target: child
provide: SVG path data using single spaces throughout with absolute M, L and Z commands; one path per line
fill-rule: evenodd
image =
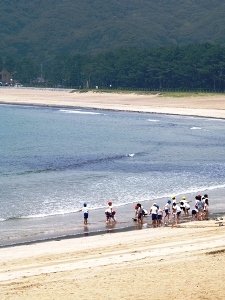
M 138 206 L 137 213 L 138 223 L 143 223 L 143 218 L 145 213 L 143 208 L 141 204 L 139 203 L 137 203 L 137 208 Z
M 113 222 L 116 223 L 116 221 L 115 216 L 116 212 L 117 211 L 113 210 L 112 202 L 110 200 L 108 203 L 108 207 L 105 211 L 106 219 L 106 224 L 109 224 L 111 220 L 111 218 Z
M 203 210 L 203 218 L 206 220 L 208 220 L 209 212 L 209 205 L 208 198 L 205 198 Z
M 194 198 L 196 199 L 195 206 L 195 207 L 198 211 L 198 218 L 196 219 L 201 220 L 202 218 L 202 211 L 203 209 L 202 204 L 202 200 L 201 202 L 202 198 L 201 195 L 198 195 Z
M 84 217 L 84 225 L 87 225 L 88 216 L 88 212 L 87 203 L 85 203 L 84 202 L 83 207 L 80 211 L 83 211 Z
M 189 216 L 190 205 L 187 201 L 185 204 L 185 216 Z
M 179 201 L 181 210 L 183 210 L 185 216 L 185 211 L 186 197 L 184 196 L 182 196 L 182 198 L 180 202 Z
M 202 210 L 202 204 L 201 199 L 202 199 L 201 195 L 197 195 L 195 198 L 196 200 L 195 204 L 195 208 L 197 208 L 199 212 Z
M 162 222 L 163 210 L 158 206 L 160 205 L 157 205 L 158 211 L 157 222 L 157 226 L 160 227 L 162 226 Z
M 171 200 L 168 200 L 164 207 L 165 214 L 164 219 L 164 223 L 167 224 L 165 222 L 167 217 L 168 224 L 170 220 L 170 208 Z
M 138 206 L 136 205 L 134 206 L 135 212 L 133 220 L 136 221 L 137 221 L 138 211 Z
M 177 223 L 177 204 L 174 202 L 172 205 L 172 211 L 173 221 L 173 225 L 176 225 Z
M 150 209 L 149 214 L 152 215 L 152 226 L 153 228 L 157 227 L 158 211 L 157 204 L 155 203 L 153 203 L 152 207 Z
M 199 212 L 197 208 L 195 207 L 192 211 L 192 221 L 195 217 L 196 220 L 199 220 Z
M 176 203 L 176 198 L 177 197 L 173 196 L 171 198 L 173 204 Z
M 180 206 L 177 204 L 176 207 L 176 212 L 177 224 L 180 222 L 181 212 L 182 211 Z
M 184 216 L 188 216 L 189 214 L 190 207 L 189 203 L 192 201 L 187 201 L 185 196 L 183 196 L 181 201 L 179 202 L 180 204 L 181 211 L 182 209 L 184 213 Z

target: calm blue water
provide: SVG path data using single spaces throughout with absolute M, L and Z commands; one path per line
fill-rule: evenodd
M 131 206 L 138 201 L 151 201 L 155 198 L 160 203 L 172 195 L 194 194 L 203 191 L 213 195 L 225 189 L 225 120 L 219 120 L 203 118 L 95 110 L 0 105 L 0 219 L 1 239 L 3 244 L 7 240 L 25 237 L 29 240 L 31 236 L 38 236 L 42 233 L 56 235 L 60 232 L 72 232 L 82 224 L 82 214 L 77 212 L 85 200 L 90 208 L 94 209 L 92 216 L 96 216 L 89 225 L 94 228 L 104 221 L 103 211 L 108 201 L 112 200 L 116 207 L 127 206 L 129 212 Z M 213 203 L 213 211 L 225 211 L 225 205 L 222 198 L 216 196 Z

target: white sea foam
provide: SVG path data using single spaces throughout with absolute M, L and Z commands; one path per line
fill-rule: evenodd
M 148 119 L 149 122 L 159 122 L 161 120 L 153 119 Z
M 201 130 L 203 128 L 199 127 L 192 127 L 189 129 L 194 130 Z
M 66 210 L 64 211 L 52 212 L 34 215 L 23 216 L 17 219 L 27 219 L 38 218 L 42 218 L 54 216 L 65 215 L 78 212 L 81 210 L 77 209 L 76 210 L 66 211 Z
M 81 114 L 96 115 L 101 115 L 101 113 L 96 112 L 92 112 L 77 110 L 66 110 L 60 109 L 60 112 L 71 114 Z

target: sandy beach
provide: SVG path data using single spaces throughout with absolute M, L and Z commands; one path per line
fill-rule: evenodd
M 214 221 L 198 221 L 185 226 L 175 228 L 169 227 L 151 228 L 122 233 L 110 233 L 102 235 L 68 240 L 54 241 L 37 244 L 0 249 L 0 289 L 1 299 L 117 299 L 164 299 L 168 298 L 177 299 L 224 299 L 225 233 L 225 226 L 220 226 Z
M 157 300 L 170 299 L 224 299 L 225 273 L 225 222 L 210 221 L 194 221 L 173 227 L 145 228 L 124 232 L 107 233 L 99 235 L 82 237 L 78 239 L 66 239 L 12 247 L 0 248 L 0 299 L 53 299 L 74 299 L 90 299 L 94 300 L 111 299 L 141 300 L 153 298 Z M 0 103 L 52 106 L 80 107 L 174 114 L 220 118 L 225 118 L 225 96 L 217 96 L 182 98 L 165 98 L 158 95 L 115 94 L 87 92 L 89 93 L 79 93 L 62 90 L 44 90 L 16 88 L 1 88 L 0 93 Z
M 225 118 L 225 95 L 221 95 L 186 97 L 173 98 L 167 97 L 163 97 L 157 94 L 139 94 L 111 93 L 85 92 L 81 93 L 70 90 L 61 90 L 22 88 L 0 88 L 0 103 L 52 106 L 96 108 L 97 109 L 106 109 L 130 111 L 154 113 L 160 113 L 180 115 L 209 117 L 218 118 Z

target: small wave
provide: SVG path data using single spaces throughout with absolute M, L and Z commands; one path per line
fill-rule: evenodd
M 219 189 L 223 189 L 225 188 L 225 184 L 222 184 L 220 185 L 204 186 L 200 187 L 196 187 L 190 188 L 186 190 L 180 190 L 179 192 L 172 194 L 175 196 L 185 195 L 189 194 L 198 193 L 206 191 L 211 191 Z M 171 197 L 170 195 L 166 195 L 166 197 Z M 158 198 L 162 198 L 161 196 Z
M 65 110 L 61 109 L 60 112 L 71 114 L 83 114 L 96 115 L 100 115 L 101 113 L 94 112 L 90 112 L 77 110 Z
M 54 216 L 63 214 L 65 213 L 48 213 L 44 214 L 30 215 L 21 217 L 18 219 L 31 219 L 42 218 Z
M 68 211 L 63 211 L 57 212 L 47 213 L 32 215 L 25 216 L 18 218 L 21 219 L 32 219 L 43 218 L 57 216 L 63 215 L 67 215 L 79 212 L 81 210 L 79 209 L 74 209 L 76 210 Z M 88 207 L 89 210 L 92 210 L 90 209 L 92 208 Z
M 76 214 L 76 213 L 80 212 L 80 208 L 74 208 L 73 210 L 57 211 L 53 212 L 36 214 L 32 215 L 16 216 L 12 216 L 5 219 L 0 219 L 0 221 L 14 221 L 34 219 L 38 219 L 51 217 L 60 216 L 66 216 L 72 214 Z M 94 211 L 104 209 L 108 207 L 107 203 L 103 205 L 99 205 L 95 206 L 91 205 L 88 205 L 88 210 L 90 211 Z M 134 203 L 136 201 L 127 201 L 129 202 L 121 203 L 114 203 L 113 206 L 116 209 L 118 207 L 124 206 L 128 204 Z
M 155 119 L 148 119 L 149 122 L 159 122 L 159 120 Z
M 207 190 L 205 189 L 209 190 L 220 189 L 225 188 L 225 184 L 221 184 L 223 185 L 217 185 L 208 187 L 203 190 Z
M 0 221 L 10 221 L 17 220 L 34 219 L 43 218 L 57 216 L 62 215 L 66 215 L 78 212 L 81 210 L 77 209 L 76 210 L 64 212 L 58 212 L 48 213 L 33 215 L 21 216 L 17 216 L 9 217 L 6 219 L 0 219 Z M 90 207 L 89 210 L 91 210 Z
M 2 221 L 7 221 L 16 220 L 23 219 L 23 217 L 17 216 L 11 216 L 13 217 L 9 217 L 5 219 L 2 219 Z
M 194 130 L 201 130 L 203 128 L 199 127 L 192 127 L 189 129 Z
M 28 170 L 21 172 L 17 173 L 17 175 L 24 175 L 34 173 L 43 173 L 43 172 L 45 173 L 60 170 L 56 168 L 45 168 L 47 169 L 32 170 Z
M 112 156 L 110 157 L 106 157 L 95 159 L 91 159 L 86 161 L 75 163 L 66 164 L 61 166 L 57 166 L 49 168 L 45 168 L 36 170 L 28 170 L 21 172 L 17 173 L 17 175 L 23 175 L 32 174 L 43 173 L 61 171 L 68 170 L 72 170 L 77 168 L 81 168 L 89 165 L 98 164 L 106 162 L 111 162 L 115 160 L 119 160 L 123 159 L 127 157 L 134 157 L 135 155 L 142 154 L 140 153 L 136 153 L 138 154 L 132 153 L 131 154 L 119 155 Z
M 221 189 L 225 188 L 225 184 L 222 184 L 220 185 L 204 186 L 196 188 L 190 189 L 186 192 L 189 193 L 193 193 L 202 192 L 207 190 L 211 190 L 212 192 L 212 190 Z
M 15 216 L 9 217 L 5 219 L 0 219 L 0 221 L 14 221 L 19 220 L 36 219 L 51 217 L 58 216 L 68 215 L 80 212 L 80 209 L 76 208 L 78 209 L 76 209 L 69 211 L 62 211 L 49 213 L 45 213 L 33 215 L 21 216 Z M 88 206 L 88 209 L 89 211 L 102 209 L 108 206 L 107 205 L 95 207 Z M 114 205 L 115 208 L 117 206 L 115 205 Z M 121 205 L 116 205 L 118 206 L 120 206 Z

